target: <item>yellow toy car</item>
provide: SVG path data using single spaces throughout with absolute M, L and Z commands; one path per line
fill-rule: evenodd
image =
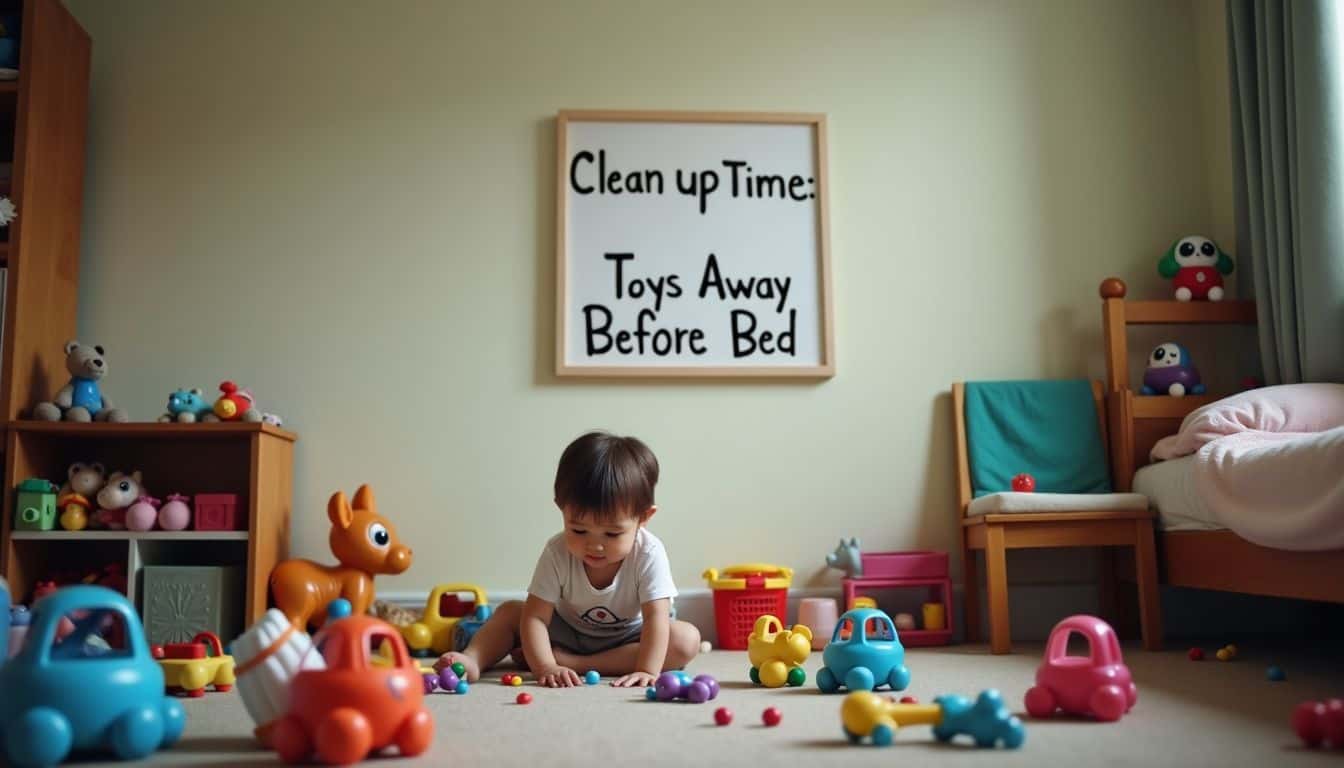
M 782 622 L 774 616 L 766 614 L 758 618 L 748 639 L 748 656 L 751 663 L 750 677 L 753 683 L 776 689 L 785 685 L 800 686 L 806 681 L 806 674 L 802 666 L 811 652 L 812 634 L 810 628 L 801 624 L 795 624 L 791 629 L 784 629 Z
M 436 586 L 428 598 L 424 614 L 420 620 L 401 628 L 402 635 L 413 653 L 429 651 L 436 656 L 454 650 L 454 627 L 463 619 L 488 611 L 488 603 L 484 589 L 472 584 L 445 584 Z M 458 597 L 463 594 L 471 594 L 474 602 L 466 603 Z
M 164 673 L 166 690 L 181 691 L 192 697 L 204 696 L 206 686 L 213 685 L 216 692 L 228 692 L 235 683 L 234 662 L 232 656 L 224 654 L 218 636 L 209 632 L 203 632 L 194 637 L 190 643 L 176 643 L 168 644 L 162 648 L 162 656 L 158 657 L 158 647 L 155 654 Z

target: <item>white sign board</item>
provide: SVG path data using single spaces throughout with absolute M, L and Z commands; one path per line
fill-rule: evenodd
M 819 115 L 708 113 L 567 112 L 558 115 L 557 374 L 563 376 L 765 376 L 828 377 L 834 373 L 828 245 L 825 118 Z

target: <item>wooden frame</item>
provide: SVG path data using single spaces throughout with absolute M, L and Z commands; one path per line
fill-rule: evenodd
M 788 124 L 811 125 L 815 132 L 815 161 L 819 182 L 828 180 L 827 124 L 825 114 L 800 113 L 597 110 L 562 110 L 557 114 L 556 149 L 556 330 L 555 373 L 561 377 L 613 377 L 718 378 L 722 377 L 829 378 L 835 374 L 835 353 L 829 236 L 828 182 L 817 184 L 817 238 L 820 335 L 820 360 L 818 365 L 796 366 L 731 366 L 717 365 L 695 366 L 578 366 L 567 363 L 566 346 L 568 336 L 567 221 L 565 182 L 567 170 L 568 127 L 571 122 L 630 122 Z
M 1191 324 L 1255 324 L 1257 315 L 1253 301 L 1197 302 L 1157 301 L 1125 301 L 1127 289 L 1123 281 L 1111 277 L 1101 283 L 1099 292 L 1103 300 L 1103 328 L 1108 374 L 1107 406 L 1110 417 L 1112 467 L 1117 489 L 1130 490 L 1136 470 L 1149 463 L 1150 448 L 1161 438 L 1178 432 L 1182 419 L 1194 409 L 1220 399 L 1214 395 L 1177 398 L 1136 396 L 1129 386 L 1127 326 L 1156 323 Z M 1175 586 L 1344 603 L 1344 550 L 1313 552 L 1278 550 L 1252 544 L 1228 530 L 1163 532 L 1159 538 L 1163 583 Z
M 1022 548 L 1093 547 L 1130 547 L 1134 548 L 1143 644 L 1148 650 L 1161 650 L 1162 630 L 1152 512 L 1147 509 L 1108 511 L 1068 511 L 1062 512 L 967 515 L 972 496 L 965 414 L 965 384 L 957 381 L 952 389 L 958 504 L 964 574 L 966 637 L 969 642 L 979 641 L 979 581 L 975 550 L 985 551 L 991 653 L 1002 654 L 1011 651 L 1006 550 Z M 1116 595 L 1115 574 L 1109 548 L 1100 589 L 1103 608 L 1111 608 Z M 1107 433 L 1105 398 L 1100 382 L 1091 382 L 1104 447 Z

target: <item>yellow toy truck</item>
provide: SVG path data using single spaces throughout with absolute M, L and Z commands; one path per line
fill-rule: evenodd
M 229 692 L 235 682 L 234 662 L 232 657 L 223 653 L 220 640 L 214 633 L 204 632 L 195 636 L 190 643 L 172 643 L 160 648 L 154 647 L 154 653 L 164 673 L 166 689 L 171 692 L 182 692 L 191 697 L 204 696 L 206 687 L 212 684 L 217 692 Z
M 437 585 L 428 597 L 424 614 L 420 620 L 401 628 L 401 633 L 414 655 L 439 655 L 457 649 L 455 641 L 464 633 L 456 632 L 459 623 L 465 621 L 478 627 L 490 613 L 485 591 L 475 584 L 455 584 Z M 469 593 L 473 599 L 470 603 L 465 602 L 458 596 Z
M 806 682 L 806 674 L 802 666 L 810 654 L 812 639 L 811 628 L 798 623 L 787 630 L 776 616 L 766 614 L 758 618 L 748 639 L 748 656 L 751 663 L 750 677 L 753 683 L 776 689 L 785 685 L 797 687 Z

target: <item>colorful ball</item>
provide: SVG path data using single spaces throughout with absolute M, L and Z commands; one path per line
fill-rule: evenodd
M 1203 649 L 1198 647 L 1191 647 L 1188 652 L 1188 658 L 1192 661 L 1202 661 L 1205 657 L 1205 653 Z
M 601 679 L 600 673 L 595 670 L 590 670 L 585 673 L 584 680 L 587 685 L 597 685 Z
M 349 617 L 352 612 L 352 607 L 350 601 L 344 598 L 336 598 L 328 603 L 327 608 L 327 620 L 329 621 Z
M 1233 644 L 1229 644 L 1225 646 L 1225 648 L 1231 658 L 1236 658 L 1238 651 L 1237 646 Z
M 511 673 L 505 673 L 500 679 L 501 684 L 506 685 L 512 685 L 512 678 L 515 676 Z
M 455 690 L 460 680 L 456 674 L 450 669 L 443 669 L 439 675 L 439 685 L 446 691 L 451 691 Z
M 532 694 L 525 692 L 523 692 L 518 694 L 516 698 L 516 703 L 520 705 L 524 705 L 529 704 L 532 700 Z
M 1011 483 L 1012 491 L 1020 493 L 1030 493 L 1035 491 L 1036 486 L 1036 482 L 1033 476 L 1027 473 L 1020 473 L 1012 478 Z
M 1286 676 L 1283 670 L 1277 666 L 1270 666 L 1267 670 L 1267 680 L 1275 682 L 1280 682 L 1286 680 Z
M 729 725 L 732 721 L 733 717 L 733 713 L 727 707 L 720 707 L 715 710 L 714 714 L 714 718 L 716 725 L 721 726 Z
M 422 676 L 423 681 L 424 693 L 429 694 L 435 691 L 438 686 L 439 676 L 432 673 L 424 673 Z
M 1220 661 L 1228 661 L 1233 657 L 1226 648 L 1222 648 L 1224 649 L 1219 649 L 1216 653 L 1216 658 Z
M 469 693 L 469 684 L 464 680 L 459 680 L 458 684 L 454 690 L 456 694 L 463 695 Z
M 522 686 L 524 683 L 523 677 L 520 675 L 515 675 L 512 677 L 511 684 L 512 686 L 517 687 Z
M 904 696 L 900 698 L 899 702 L 905 704 L 918 704 L 918 699 L 913 696 Z
M 456 675 L 462 679 L 465 675 L 466 669 L 463 663 L 459 662 L 454 662 L 451 666 L 451 668 Z
M 778 726 L 782 719 L 782 714 L 778 708 L 770 707 L 763 711 L 762 716 L 762 720 L 765 726 L 770 727 Z
M 650 701 L 653 701 L 657 699 L 657 692 L 656 687 L 650 686 L 645 689 L 645 698 Z

